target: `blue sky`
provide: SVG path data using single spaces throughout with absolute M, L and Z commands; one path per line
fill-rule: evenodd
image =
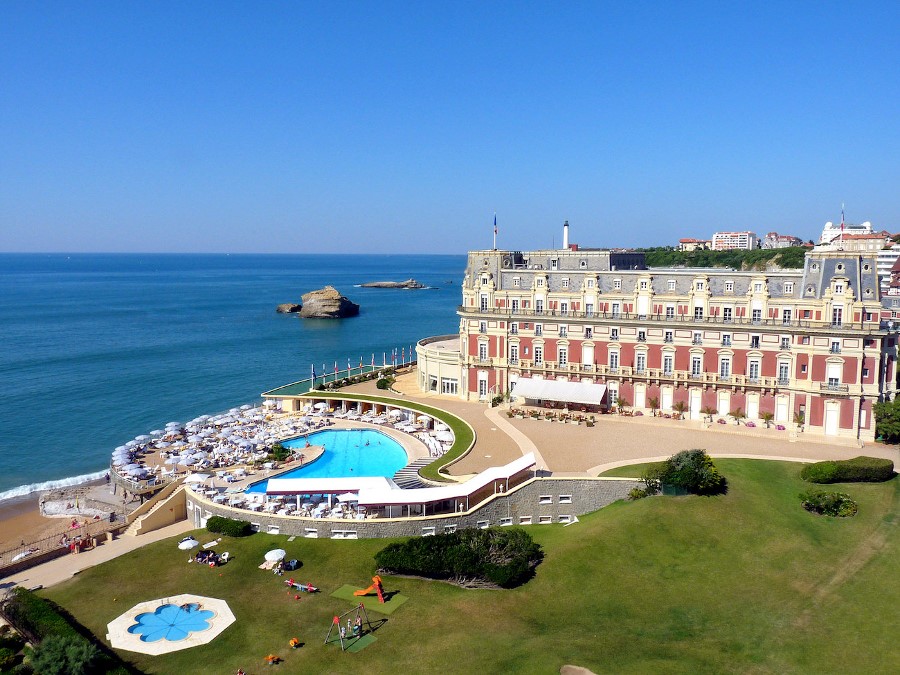
M 661 245 L 723 229 L 777 230 L 815 238 L 826 220 L 839 219 L 843 201 L 849 222 L 871 221 L 878 228 L 900 231 L 900 39 L 900 3 L 792 2 L 787 3 L 269 2 L 0 2 L 0 251 L 325 252 L 458 252 L 491 246 L 493 214 L 498 213 L 500 247 L 529 249 L 559 244 L 562 220 L 570 220 L 572 240 L 588 246 Z

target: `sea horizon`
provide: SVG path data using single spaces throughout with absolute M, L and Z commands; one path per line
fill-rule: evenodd
M 449 254 L 201 253 L 23 253 L 0 253 L 0 323 L 7 348 L 0 356 L 0 501 L 100 478 L 105 474 L 113 447 L 170 421 L 181 421 L 259 401 L 262 392 L 309 376 L 310 366 L 345 369 L 348 362 L 382 363 L 382 355 L 394 348 L 409 350 L 425 336 L 458 332 L 459 289 L 466 256 Z M 276 314 L 275 306 L 329 284 L 361 306 L 360 316 L 341 320 L 314 320 Z M 410 291 L 358 287 L 362 282 L 415 278 L 432 290 Z

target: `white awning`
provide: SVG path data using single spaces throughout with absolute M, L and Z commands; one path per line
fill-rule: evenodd
M 464 499 L 497 480 L 506 480 L 534 466 L 536 462 L 532 452 L 503 466 L 489 468 L 465 482 L 438 487 L 407 489 L 364 489 L 359 492 L 358 505 L 410 505 L 430 503 L 453 499 Z
M 266 493 L 287 495 L 292 494 L 338 494 L 358 491 L 365 488 L 380 489 L 398 489 L 391 479 L 383 477 L 323 477 L 321 478 L 272 478 L 268 480 Z
M 513 391 L 513 396 L 535 399 L 594 405 L 600 404 L 606 392 L 606 386 L 601 384 L 527 378 L 519 378 Z

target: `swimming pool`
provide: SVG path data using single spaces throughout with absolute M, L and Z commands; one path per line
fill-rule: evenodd
M 136 623 L 127 629 L 129 633 L 138 635 L 141 642 L 155 642 L 161 640 L 173 642 L 184 640 L 192 633 L 205 631 L 210 628 L 209 621 L 216 613 L 209 610 L 202 610 L 197 602 L 182 605 L 164 604 L 158 607 L 155 611 L 138 614 L 134 619 Z
M 280 475 L 279 478 L 308 478 L 331 477 L 392 477 L 409 462 L 405 451 L 399 443 L 382 432 L 371 429 L 333 429 L 315 432 L 308 435 L 309 444 L 324 446 L 325 452 L 315 461 Z M 283 446 L 291 448 L 302 448 L 306 446 L 307 436 L 282 442 Z M 265 493 L 268 479 L 255 483 L 247 488 L 246 492 Z

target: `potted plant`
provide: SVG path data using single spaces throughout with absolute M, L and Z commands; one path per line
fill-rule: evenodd
M 652 416 L 655 417 L 658 415 L 659 407 L 659 399 L 656 397 L 651 397 L 648 401 L 648 405 L 651 411 Z
M 707 417 L 707 421 L 711 424 L 713 421 L 713 416 L 717 413 L 716 409 L 710 406 L 706 406 L 700 411 Z
M 677 401 L 672 407 L 677 415 L 676 419 L 683 419 L 686 408 L 687 407 L 685 403 L 681 401 Z
M 744 413 L 740 407 L 738 407 L 727 414 L 734 419 L 737 426 L 740 426 L 740 421 L 746 417 L 745 413 Z
M 760 416 L 766 426 L 766 428 L 770 428 L 771 423 L 774 418 L 774 414 L 771 412 L 765 411 L 767 412 L 762 412 Z

